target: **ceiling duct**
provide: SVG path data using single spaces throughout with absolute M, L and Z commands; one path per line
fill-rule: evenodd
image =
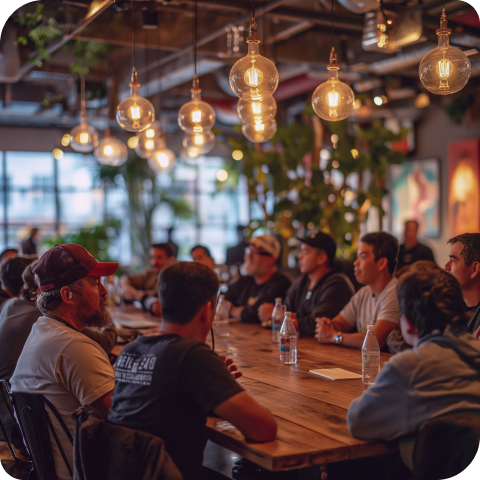
M 355 13 L 360 14 L 372 11 L 373 10 L 377 10 L 379 7 L 379 0 L 336 0 L 347 9 Z

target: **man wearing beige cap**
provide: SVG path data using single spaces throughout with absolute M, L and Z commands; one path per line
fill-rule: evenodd
M 58 411 L 73 435 L 73 420 L 71 415 L 79 406 L 93 405 L 106 420 L 111 404 L 111 396 L 114 386 L 114 373 L 104 349 L 81 332 L 87 327 L 102 327 L 111 323 L 111 318 L 106 306 L 107 292 L 99 277 L 112 275 L 118 267 L 118 263 L 97 262 L 91 254 L 80 245 L 65 244 L 55 246 L 42 256 L 33 271 L 40 293 L 37 298 L 37 307 L 43 313 L 34 324 L 20 356 L 10 382 L 12 391 L 43 395 Z M 71 467 L 73 459 L 72 445 L 54 417 L 49 413 L 56 432 Z M 71 478 L 54 440 L 52 444 L 56 473 L 59 480 Z
M 231 304 L 230 313 L 231 317 L 245 322 L 256 323 L 260 322 L 257 311 L 261 304 L 274 302 L 276 297 L 284 298 L 291 282 L 288 277 L 277 271 L 276 264 L 281 248 L 277 239 L 270 235 L 262 235 L 251 239 L 247 244 L 245 256 L 244 267 L 248 275 L 239 279 L 231 285 L 225 295 L 225 299 Z

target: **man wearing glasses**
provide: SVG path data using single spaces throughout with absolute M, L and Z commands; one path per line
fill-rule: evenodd
M 255 323 L 260 323 L 257 311 L 260 305 L 267 303 L 273 303 L 276 297 L 284 298 L 291 282 L 287 276 L 277 271 L 276 264 L 281 248 L 277 239 L 270 235 L 264 235 L 250 239 L 245 254 L 244 267 L 248 275 L 239 279 L 231 285 L 225 295 L 225 299 L 231 304 L 230 313 L 231 317 L 244 322 Z

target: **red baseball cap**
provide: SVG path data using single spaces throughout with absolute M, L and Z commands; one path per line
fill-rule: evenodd
M 38 276 L 40 291 L 47 291 L 60 288 L 68 285 L 86 276 L 94 276 L 98 277 L 112 275 L 117 269 L 120 263 L 114 262 L 99 262 L 82 246 L 75 244 L 65 244 L 61 245 L 56 245 L 45 253 L 40 259 L 32 272 Z

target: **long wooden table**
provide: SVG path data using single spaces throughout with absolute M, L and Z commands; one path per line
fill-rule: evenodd
M 298 344 L 298 361 L 296 365 L 282 365 L 279 360 L 279 345 L 272 343 L 271 331 L 262 328 L 258 325 L 230 322 L 230 337 L 215 337 L 215 351 L 232 358 L 244 375 L 237 381 L 260 403 L 266 406 L 274 415 L 279 426 L 276 441 L 265 443 L 250 442 L 231 424 L 219 418 L 209 417 L 207 423 L 210 440 L 237 453 L 251 461 L 271 471 L 281 471 L 389 453 L 398 450 L 397 442 L 366 442 L 352 438 L 347 429 L 346 418 L 348 408 L 352 400 L 360 395 L 364 389 L 361 379 L 349 380 L 331 380 L 309 373 L 310 369 L 327 368 L 342 368 L 351 372 L 361 374 L 361 351 L 340 346 L 320 344 L 313 338 L 300 338 Z M 125 312 L 118 312 L 113 315 L 116 324 L 120 325 L 123 320 L 153 321 L 160 325 L 160 320 L 131 307 Z M 117 345 L 111 353 L 118 356 L 124 345 Z M 382 364 L 391 355 L 381 354 Z
M 312 369 L 338 367 L 361 375 L 361 351 L 333 345 L 321 345 L 313 338 L 300 338 L 298 344 L 298 361 L 296 365 L 284 365 L 279 362 L 279 345 L 272 343 L 270 330 L 262 329 L 259 325 L 230 323 L 230 338 L 215 337 L 215 350 L 232 358 L 244 375 L 237 381 L 275 415 L 279 427 L 276 440 L 268 443 L 257 443 L 246 441 L 244 436 L 229 423 L 217 418 L 208 418 L 209 439 L 237 453 L 268 470 L 278 471 L 326 464 L 343 460 L 374 456 L 396 451 L 398 447 L 396 442 L 366 442 L 352 438 L 347 429 L 346 418 L 348 408 L 352 400 L 360 395 L 364 389 L 361 379 L 349 380 L 330 380 L 308 372 Z M 383 364 L 391 355 L 381 354 Z

